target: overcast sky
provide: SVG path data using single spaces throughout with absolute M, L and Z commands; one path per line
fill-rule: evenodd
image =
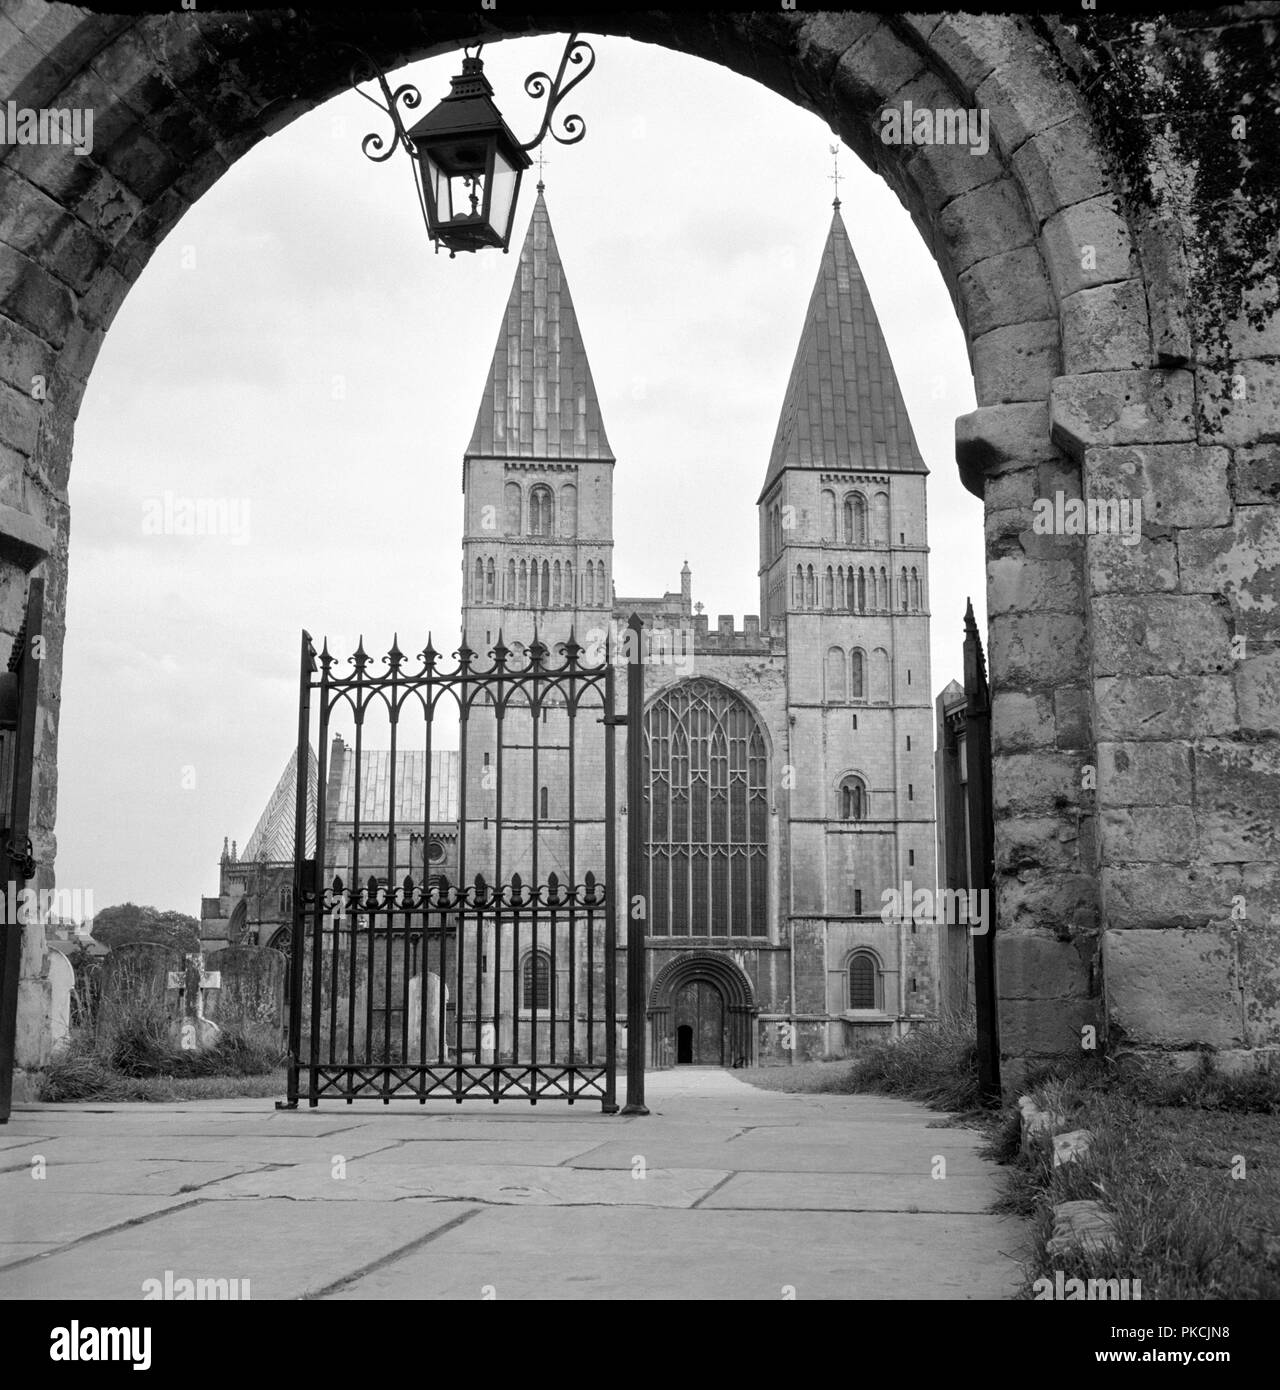
M 189 212 L 155 253 L 109 330 L 81 408 L 71 480 L 72 542 L 61 730 L 57 873 L 60 886 L 91 891 L 97 908 L 128 899 L 198 915 L 201 894 L 216 894 L 223 835 L 246 842 L 290 755 L 296 732 L 298 633 L 303 626 L 347 655 L 360 632 L 379 656 L 396 632 L 405 651 L 419 651 L 428 631 L 456 637 L 460 605 L 461 467 L 533 201 L 532 176 L 523 190 L 510 254 L 433 255 L 417 210 L 406 158 L 375 166 L 360 153 L 360 137 L 387 124 L 361 97 L 347 93 L 255 147 Z M 587 120 L 587 139 L 572 148 L 547 142 L 546 195 L 615 457 L 615 579 L 619 594 L 676 589 L 684 559 L 709 616 L 758 612 L 756 500 L 831 214 L 831 134 L 823 122 L 758 85 L 702 61 L 621 39 L 597 39 L 597 67 L 567 103 Z M 982 505 L 958 484 L 953 421 L 975 404 L 962 334 L 938 270 L 897 198 L 846 149 L 840 157 L 843 216 L 882 323 L 930 478 L 933 693 L 959 672 L 965 596 L 983 613 Z M 521 88 L 528 71 L 556 66 L 564 40 L 539 37 L 487 46 L 483 55 L 500 107 L 521 140 L 535 132 L 541 111 Z M 203 498 L 224 504 L 237 525 L 224 536 L 157 534 L 167 515 Z M 460 54 L 404 68 L 430 108 L 446 91 Z

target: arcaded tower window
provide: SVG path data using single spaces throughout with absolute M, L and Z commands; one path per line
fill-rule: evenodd
M 657 699 L 645 716 L 645 784 L 649 788 L 650 934 L 678 936 L 762 936 L 767 934 L 767 757 L 764 736 L 753 713 L 735 693 L 713 681 L 695 680 L 680 683 Z

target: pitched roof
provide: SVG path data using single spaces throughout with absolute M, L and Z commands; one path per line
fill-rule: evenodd
M 239 861 L 292 862 L 294 858 L 295 808 L 297 769 L 297 752 L 295 748 L 252 834 L 239 854 Z M 307 819 L 307 856 L 314 854 L 316 818 L 317 762 L 314 750 L 308 748 Z
M 837 206 L 834 214 L 789 381 L 761 496 L 786 467 L 928 472 L 917 445 L 883 334 Z
M 389 807 L 390 751 L 383 749 L 361 749 L 360 816 L 363 828 L 387 822 Z M 397 750 L 395 774 L 397 824 L 407 828 L 423 820 L 426 759 L 425 750 Z M 438 824 L 456 821 L 458 817 L 458 754 L 456 750 L 432 751 L 430 790 L 431 823 Z M 336 820 L 350 822 L 355 820 L 355 768 L 354 749 L 349 746 L 340 771 Z
M 539 189 L 472 436 L 466 455 L 504 458 L 613 460 L 587 356 L 542 193 Z

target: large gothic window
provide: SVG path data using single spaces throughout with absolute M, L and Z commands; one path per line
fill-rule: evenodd
M 650 860 L 649 933 L 666 936 L 766 936 L 768 788 L 765 743 L 758 721 L 740 698 L 718 683 L 699 679 L 680 683 L 657 699 L 645 716 L 644 745 Z

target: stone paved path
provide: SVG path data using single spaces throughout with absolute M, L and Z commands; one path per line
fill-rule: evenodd
M 147 1278 L 250 1279 L 251 1298 L 750 1299 L 1006 1298 L 1018 1282 L 1019 1222 L 987 1214 L 998 1189 L 997 1169 L 977 1156 L 978 1136 L 970 1130 L 929 1127 L 940 1117 L 917 1104 L 876 1097 L 782 1095 L 750 1087 L 723 1070 L 682 1069 L 648 1076 L 649 1117 L 604 1117 L 596 1108 L 541 1105 L 332 1106 L 277 1113 L 268 1100 L 214 1101 L 174 1106 L 20 1107 L 0 1133 L 0 1299 L 140 1297 Z M 32 1178 L 34 1155 L 43 1156 L 45 1178 Z M 930 1176 L 944 1158 L 945 1179 Z

